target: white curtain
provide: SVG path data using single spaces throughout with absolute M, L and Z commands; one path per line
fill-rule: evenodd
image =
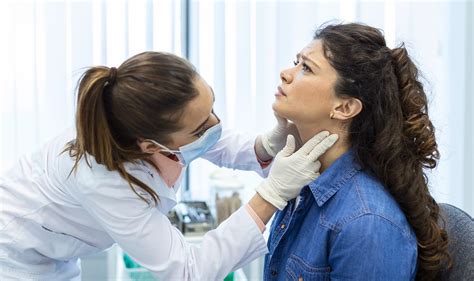
M 471 110 L 474 106 L 473 97 L 473 18 L 474 10 L 472 1 L 356 1 L 283 1 L 237 0 L 233 1 L 161 0 L 72 0 L 40 1 L 2 0 L 0 4 L 0 133 L 0 170 L 10 165 L 22 154 L 28 153 L 73 123 L 75 98 L 74 89 L 77 79 L 86 66 L 101 64 L 116 66 L 130 56 L 145 50 L 162 50 L 184 56 L 186 19 L 182 6 L 189 2 L 189 57 L 216 92 L 216 110 L 224 122 L 225 127 L 257 133 L 272 127 L 274 122 L 271 106 L 279 79 L 280 70 L 290 66 L 296 53 L 310 40 L 316 27 L 329 20 L 359 21 L 384 29 L 389 46 L 393 47 L 401 41 L 405 42 L 427 80 L 431 103 L 430 112 L 436 126 L 442 158 L 439 166 L 430 176 L 432 190 L 438 200 L 452 203 L 474 215 L 474 151 L 474 118 Z M 208 173 L 217 168 L 203 161 L 192 164 L 190 183 L 193 199 L 209 199 Z M 260 179 L 252 173 L 241 173 L 240 177 L 248 188 L 244 197 L 253 194 L 252 188 Z
M 311 40 L 314 30 L 321 24 L 330 20 L 362 22 L 383 29 L 389 46 L 394 47 L 403 41 L 424 75 L 430 101 L 430 113 L 436 127 L 441 159 L 438 168 L 430 174 L 430 188 L 437 200 L 454 204 L 474 215 L 474 152 L 474 121 L 472 111 L 474 104 L 472 96 L 474 75 L 473 70 L 473 5 L 471 1 L 276 1 L 241 0 L 237 1 L 191 1 L 191 48 L 190 59 L 199 69 L 203 76 L 214 88 L 216 95 L 216 110 L 224 122 L 225 127 L 257 133 L 271 128 L 275 123 L 271 108 L 279 78 L 279 71 L 290 66 L 297 52 Z M 210 195 L 208 174 L 217 167 L 199 160 L 192 165 L 190 182 L 192 197 L 206 199 Z M 260 179 L 252 173 L 239 173 L 241 179 L 247 186 L 244 196 L 247 200 L 253 193 L 252 189 Z
M 75 1 L 32 1 L 2 0 L 0 4 L 0 96 L 0 133 L 0 170 L 8 167 L 21 155 L 33 151 L 43 143 L 74 123 L 75 97 L 75 86 L 79 77 L 87 67 L 95 65 L 117 66 L 128 57 L 146 50 L 160 50 L 182 55 L 182 1 L 162 0 L 157 1 L 145 0 L 126 1 L 122 0 L 100 1 L 89 0 Z

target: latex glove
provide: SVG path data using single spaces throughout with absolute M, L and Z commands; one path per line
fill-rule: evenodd
M 337 140 L 338 136 L 334 134 L 330 135 L 326 130 L 316 135 L 300 148 L 298 151 L 294 152 L 295 148 L 295 139 L 292 135 L 288 135 L 286 145 L 276 156 L 268 176 L 256 189 L 260 196 L 280 210 L 283 210 L 287 204 L 287 201 L 297 197 L 303 187 L 316 179 L 320 175 L 319 170 L 321 165 L 318 158 L 328 150 Z
M 262 144 L 265 150 L 270 156 L 275 157 L 278 152 L 284 147 L 287 139 L 287 136 L 291 134 L 296 138 L 296 144 L 298 148 L 301 144 L 301 140 L 298 133 L 296 126 L 290 122 L 286 119 L 279 116 L 275 113 L 275 116 L 277 120 L 277 126 L 272 129 L 272 130 L 265 133 L 261 136 Z

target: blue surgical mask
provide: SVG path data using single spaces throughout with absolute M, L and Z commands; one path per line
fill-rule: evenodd
M 163 145 L 153 140 L 150 141 L 164 149 L 164 151 L 177 155 L 177 156 L 181 163 L 187 166 L 194 160 L 202 156 L 208 151 L 217 143 L 221 136 L 222 132 L 222 125 L 220 122 L 208 129 L 206 131 L 203 135 L 196 140 L 190 143 L 180 147 L 178 150 L 174 150 L 170 149 Z

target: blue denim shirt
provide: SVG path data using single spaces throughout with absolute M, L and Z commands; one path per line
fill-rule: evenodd
M 406 218 L 396 202 L 380 182 L 368 173 L 364 172 L 354 158 L 353 152 L 349 151 L 338 159 L 317 179 L 303 188 L 298 204 L 295 209 L 295 200 L 289 202 L 286 208 L 275 215 L 268 243 L 269 251 L 265 259 L 264 280 L 398 280 L 414 280 L 416 274 L 417 256 L 417 244 L 416 237 Z

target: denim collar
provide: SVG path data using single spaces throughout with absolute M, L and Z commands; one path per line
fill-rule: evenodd
M 350 179 L 357 173 L 357 171 L 361 170 L 361 166 L 357 162 L 354 157 L 355 157 L 354 153 L 351 149 L 345 153 L 340 157 L 314 181 L 308 185 L 313 195 L 318 206 L 320 207 L 326 202 Z

